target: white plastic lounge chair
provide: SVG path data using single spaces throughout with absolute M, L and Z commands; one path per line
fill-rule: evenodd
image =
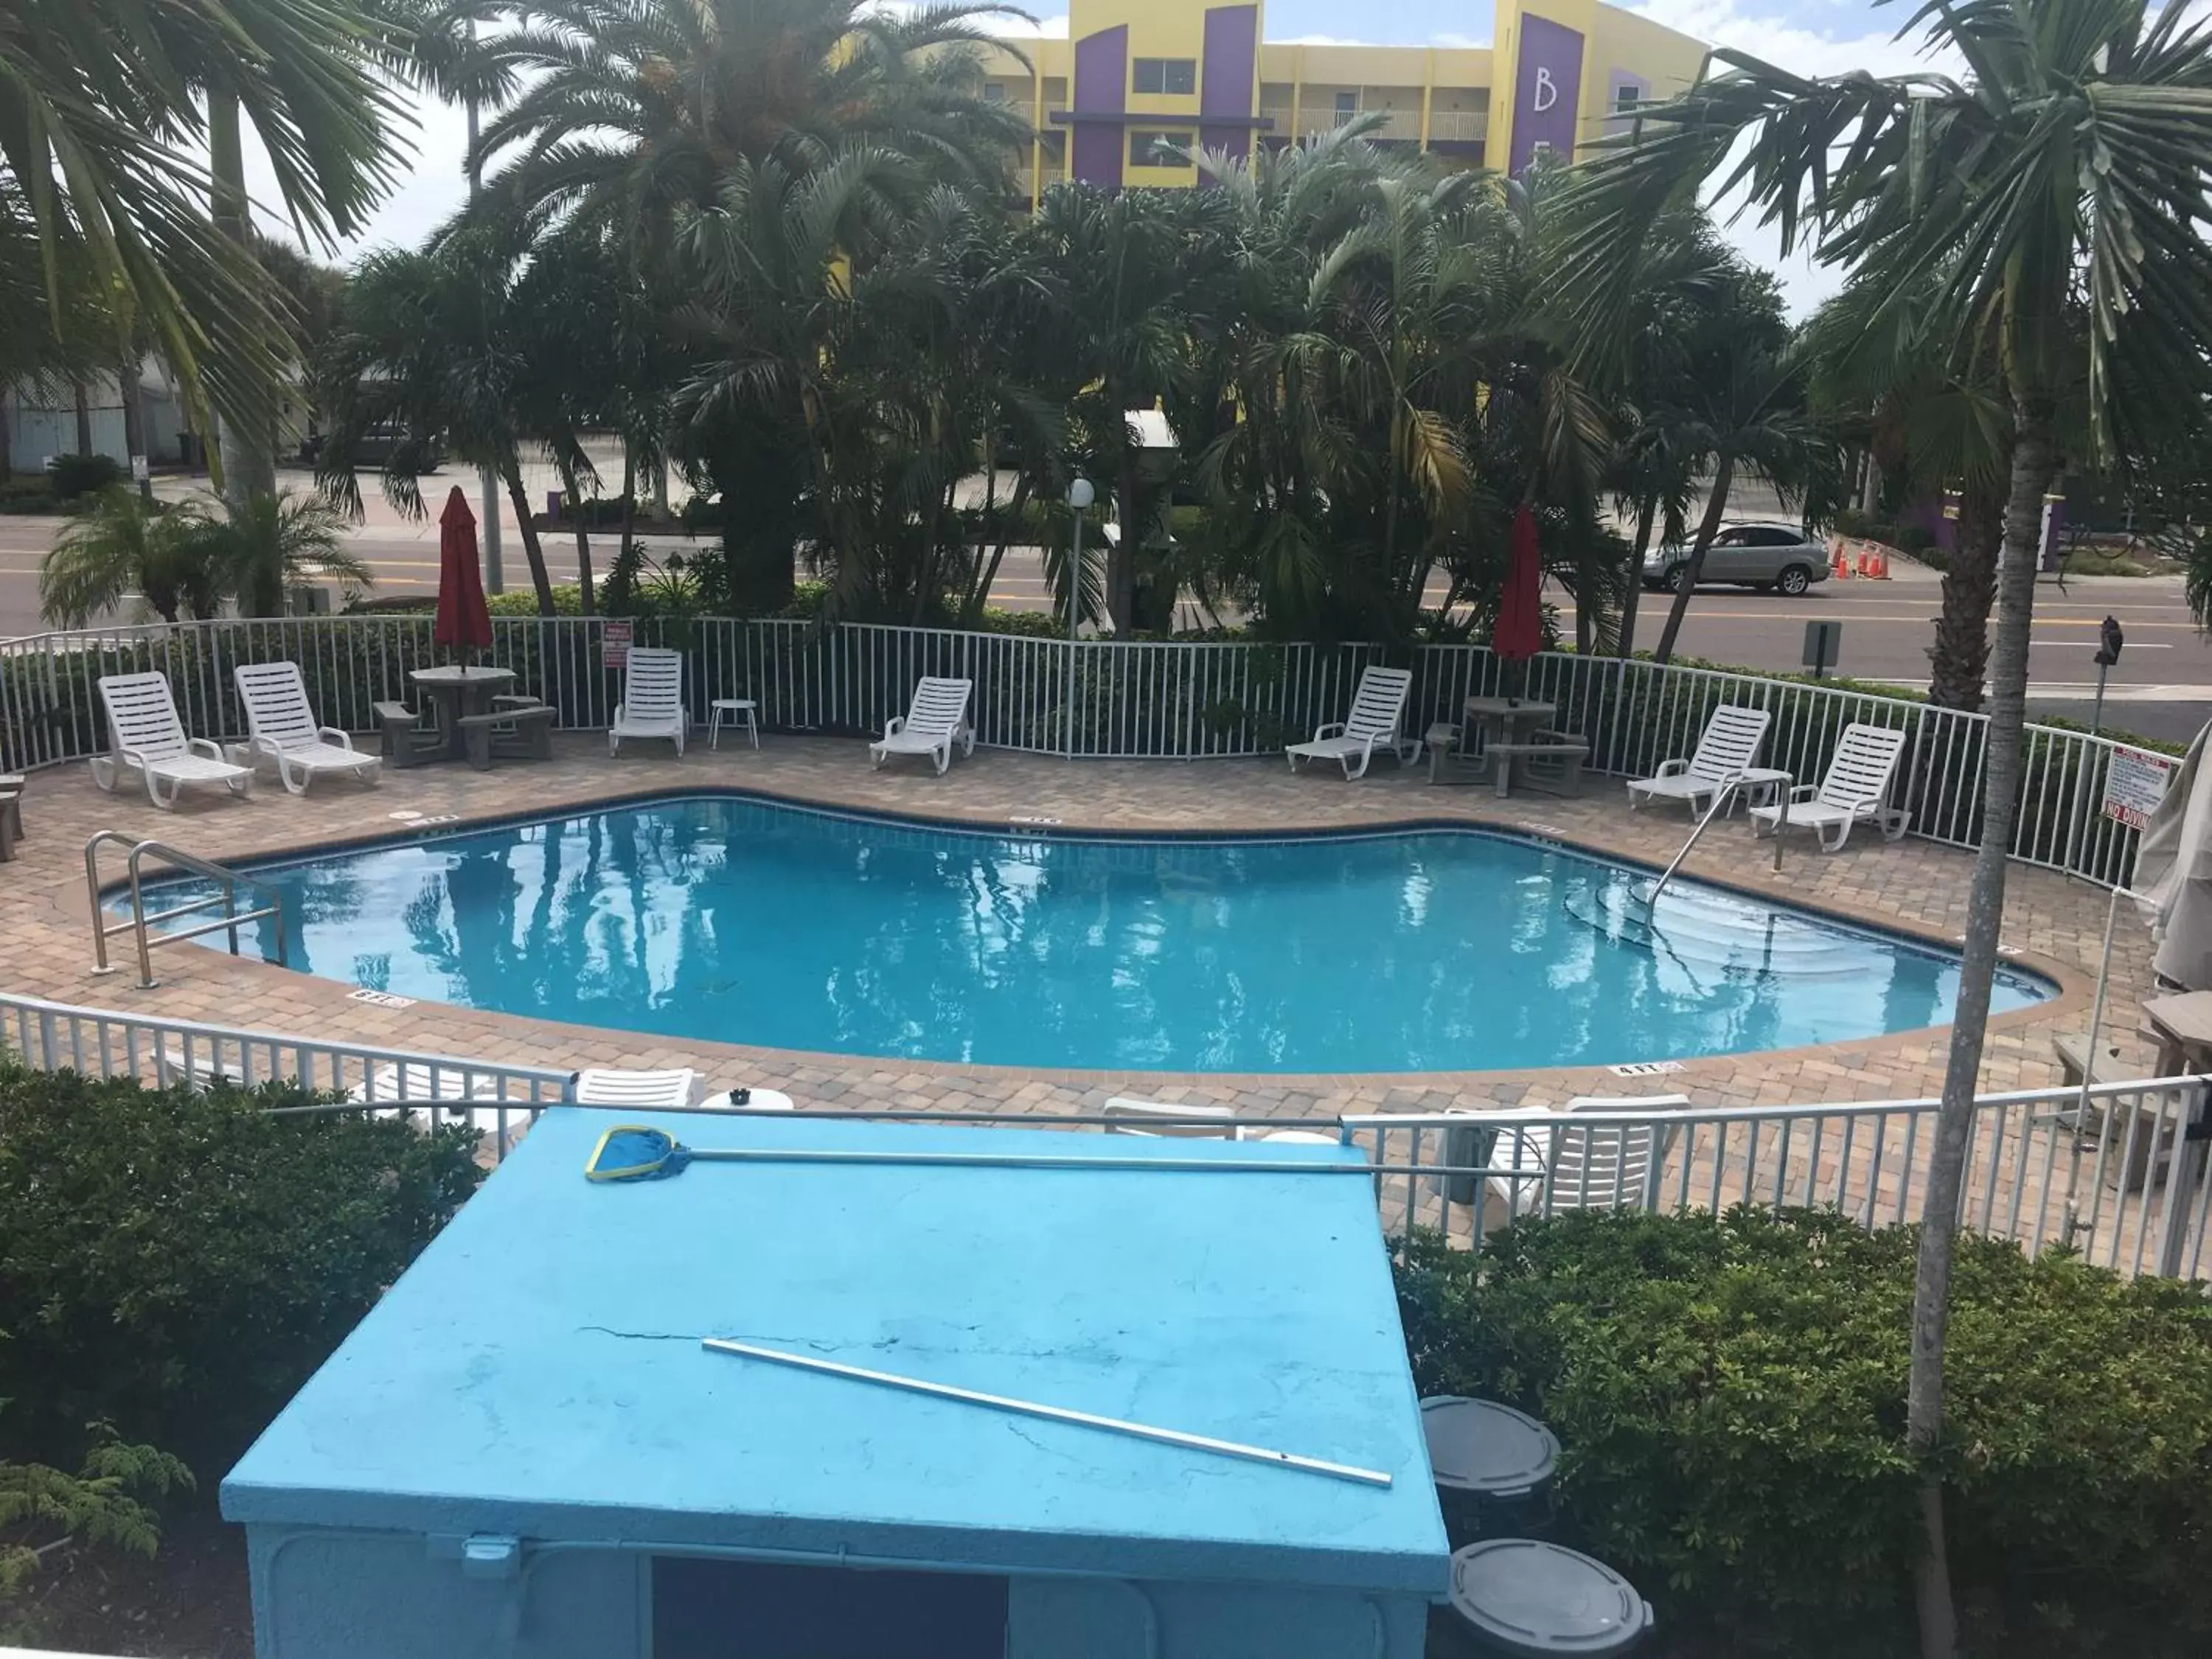
M 617 707 L 609 731 L 610 755 L 615 755 L 623 738 L 672 739 L 678 757 L 683 755 L 688 727 L 688 714 L 683 701 L 683 652 L 659 647 L 632 647 L 627 655 L 623 699 Z
M 150 672 L 100 677 L 96 684 L 106 714 L 112 752 L 90 761 L 93 779 L 103 791 L 116 789 L 125 770 L 135 768 L 142 774 L 150 801 L 160 810 L 171 810 L 183 786 L 196 783 L 222 783 L 237 796 L 249 794 L 254 777 L 251 769 L 229 763 L 214 741 L 186 737 L 165 675 Z
M 1632 811 L 1650 799 L 1686 800 L 1694 817 L 1703 817 L 1720 793 L 1754 763 L 1767 735 L 1771 716 L 1767 710 L 1723 704 L 1715 709 L 1691 757 L 1666 759 L 1651 777 L 1628 781 L 1626 786 Z
M 1347 720 L 1317 726 L 1312 741 L 1287 746 L 1286 754 L 1292 771 L 1297 771 L 1299 759 L 1340 761 L 1347 781 L 1363 776 L 1377 748 L 1392 753 L 1402 766 L 1419 760 L 1422 744 L 1419 739 L 1401 739 L 1399 727 L 1411 685 L 1411 671 L 1370 666 L 1364 670 Z
M 873 764 L 878 769 L 895 754 L 929 756 L 940 776 L 949 769 L 954 742 L 960 743 L 963 755 L 973 756 L 975 732 L 967 714 L 974 684 L 967 678 L 924 677 L 918 684 L 907 715 L 890 720 L 882 739 L 869 745 Z
M 1551 1212 L 1584 1208 L 1647 1207 L 1653 1200 L 1672 1136 L 1669 1129 L 1657 1124 L 1578 1126 L 1565 1122 L 1562 1114 L 1541 1110 L 1485 1115 L 1498 1132 L 1486 1163 L 1494 1169 L 1531 1171 L 1534 1178 L 1496 1175 L 1488 1178 L 1491 1192 L 1509 1218 L 1545 1212 L 1545 1193 L 1549 1187 Z M 1689 1107 L 1688 1097 L 1678 1094 L 1627 1097 L 1574 1097 L 1565 1111 L 1614 1113 L 1677 1111 Z
M 253 1086 L 253 1080 L 243 1068 L 244 1054 L 240 1054 L 240 1066 L 234 1066 L 218 1059 L 216 1052 L 203 1054 L 198 1042 L 185 1045 L 173 1044 L 163 1048 L 156 1072 L 157 1079 L 168 1085 L 183 1085 L 198 1093 L 222 1085 L 245 1090 Z
M 251 767 L 264 756 L 275 761 L 283 786 L 292 794 L 303 794 L 316 775 L 347 774 L 367 784 L 377 781 L 379 757 L 355 750 L 350 735 L 338 728 L 319 726 L 310 707 L 299 667 L 289 660 L 235 667 L 233 674 L 246 714 L 249 737 L 239 756 Z
M 495 1102 L 503 1097 L 502 1087 L 495 1079 L 480 1075 L 471 1084 L 468 1073 L 457 1068 L 410 1062 L 403 1065 L 386 1062 L 375 1066 L 368 1081 L 354 1086 L 347 1091 L 347 1100 L 366 1104 L 406 1103 L 416 1105 Z
M 1115 1097 L 1106 1103 L 1102 1114 L 1111 1121 L 1106 1127 L 1106 1133 L 1141 1136 L 1243 1140 L 1246 1135 L 1245 1128 L 1236 1122 L 1234 1110 L 1228 1107 L 1143 1101 Z
M 700 1074 L 690 1068 L 658 1071 L 587 1068 L 577 1073 L 573 1096 L 575 1103 L 628 1108 L 684 1107 L 698 1102 Z
M 1844 848 L 1853 823 L 1863 818 L 1876 821 L 1887 840 L 1900 839 L 1907 826 L 1907 814 L 1885 803 L 1906 738 L 1904 731 L 1853 723 L 1844 727 L 1821 783 L 1797 787 L 1789 801 L 1779 805 L 1754 807 L 1750 813 L 1755 836 L 1764 823 L 1776 836 L 1790 826 L 1812 829 L 1826 853 Z

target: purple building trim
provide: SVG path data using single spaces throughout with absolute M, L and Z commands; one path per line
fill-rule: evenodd
M 1250 149 L 1260 11 L 1256 3 L 1212 7 L 1206 10 L 1200 88 L 1200 146 L 1205 149 L 1223 150 L 1233 158 L 1244 158 Z M 1207 118 L 1233 118 L 1235 125 L 1206 125 Z
M 1128 27 L 1124 24 L 1084 38 L 1075 42 L 1073 110 L 1079 115 L 1120 115 L 1127 108 Z M 1074 124 L 1070 140 L 1070 171 L 1076 179 L 1109 188 L 1120 188 L 1123 179 L 1124 139 L 1121 126 L 1109 123 L 1087 122 Z
M 1547 18 L 1523 11 L 1521 18 L 1508 172 L 1517 176 L 1529 165 L 1540 143 L 1547 147 L 1563 161 L 1571 161 L 1577 136 L 1578 97 L 1584 48 L 1583 34 Z

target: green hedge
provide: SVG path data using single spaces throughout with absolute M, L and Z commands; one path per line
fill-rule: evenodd
M 204 1094 L 0 1065 L 0 1396 L 12 1402 L 0 1422 L 0 1453 L 70 1468 L 84 1455 L 87 1425 L 104 1422 L 129 1441 L 149 1441 L 177 1453 L 204 1476 L 219 1475 L 426 1244 L 480 1181 L 473 1130 L 451 1126 L 425 1134 L 398 1120 L 342 1114 L 272 1117 L 263 1109 L 308 1098 L 289 1087 Z
M 1776 1650 L 1805 1654 L 1910 1652 L 1910 1565 L 1918 1540 L 1914 1471 L 1903 1445 L 1916 1230 L 1866 1231 L 1832 1212 L 1739 1209 L 1720 1217 L 1587 1212 L 1510 1228 L 1473 1253 L 1417 1237 L 1398 1275 L 1401 1304 L 1420 1389 L 1507 1399 L 1543 1417 L 1564 1443 L 1557 1498 L 1568 1534 L 1629 1574 L 1676 1630 L 1700 1633 L 1683 1651 Z M 1962 1237 L 1949 1331 L 1946 1470 L 1950 1551 L 1962 1599 L 1984 1652 L 2198 1654 L 2212 1650 L 2212 1307 L 2201 1286 L 2146 1279 L 2126 1283 L 2057 1252 L 2032 1262 L 2011 1244 Z

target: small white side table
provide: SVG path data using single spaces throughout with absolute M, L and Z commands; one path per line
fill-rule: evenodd
M 710 709 L 710 749 L 718 749 L 720 731 L 726 725 L 734 727 L 741 723 L 748 733 L 754 749 L 760 747 L 757 720 L 757 702 L 753 699 L 714 699 Z
M 1782 787 L 1792 780 L 1792 774 L 1778 769 L 1747 768 L 1740 775 L 1738 789 L 1729 803 L 1729 813 L 1732 817 L 1739 803 L 1749 806 L 1772 806 L 1779 804 Z
M 741 1104 L 732 1099 L 733 1091 L 725 1091 L 709 1097 L 702 1103 L 701 1109 L 713 1111 L 788 1112 L 796 1109 L 791 1097 L 781 1091 L 759 1087 L 750 1088 L 748 1101 Z

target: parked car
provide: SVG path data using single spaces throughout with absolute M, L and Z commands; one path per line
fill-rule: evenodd
M 1723 523 L 1708 550 L 1701 576 L 1704 581 L 1769 588 L 1790 596 L 1802 595 L 1813 583 L 1826 580 L 1829 573 L 1826 546 L 1799 527 L 1779 521 L 1738 521 Z M 1686 543 L 1658 547 L 1646 556 L 1642 578 L 1648 587 L 1675 592 L 1686 576 L 1692 546 Z

